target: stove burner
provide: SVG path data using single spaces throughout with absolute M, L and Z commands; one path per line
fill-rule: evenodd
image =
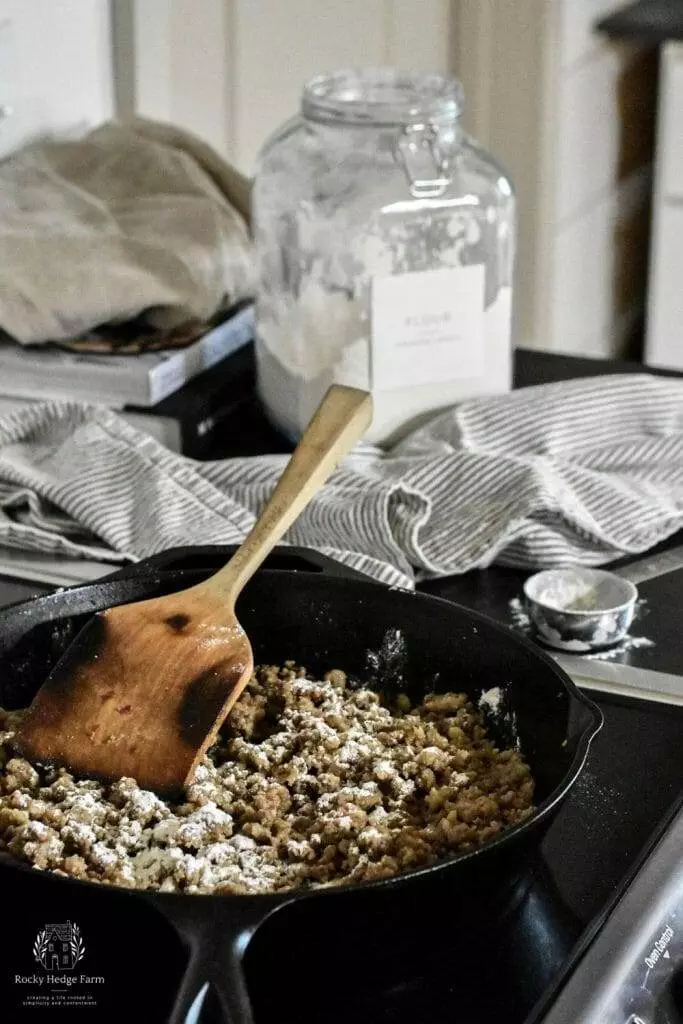
M 256 1020 L 295 1020 L 300 1024 L 347 1024 L 350 1019 L 377 1024 L 430 1024 L 457 1016 L 458 1024 L 482 1024 L 487 1021 L 523 1020 L 560 968 L 582 929 L 579 921 L 565 908 L 545 864 L 539 860 L 499 900 L 488 900 L 484 894 L 473 905 L 466 895 L 440 885 L 439 891 L 420 894 L 403 906 L 400 921 L 390 912 L 364 921 L 360 932 L 357 918 L 341 904 L 335 908 L 330 901 L 306 901 L 283 908 L 260 928 L 246 953 L 246 969 Z M 210 990 L 197 1016 L 186 1024 L 227 1024 Z

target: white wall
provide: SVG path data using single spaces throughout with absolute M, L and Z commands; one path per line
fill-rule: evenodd
M 656 55 L 629 44 L 620 45 L 593 31 L 596 19 L 621 5 L 619 0 L 561 0 L 558 9 L 557 46 L 560 59 L 556 71 L 556 116 L 557 132 L 554 166 L 554 195 L 552 288 L 548 292 L 549 333 L 562 350 L 593 356 L 629 355 L 629 342 L 643 312 L 646 281 L 646 257 L 651 179 L 652 131 L 655 120 Z
M 594 31 L 597 20 L 622 4 L 622 0 L 457 0 L 456 65 L 466 87 L 466 119 L 471 130 L 510 169 L 518 197 L 519 225 L 515 307 L 517 344 L 597 357 L 624 355 L 644 305 L 651 137 L 656 108 L 652 91 L 656 69 L 654 55 L 631 45 L 617 45 Z
M 11 108 L 11 113 L 0 121 L 0 157 L 30 138 L 46 130 L 72 128 L 96 124 L 111 116 L 113 111 L 113 84 L 109 3 L 105 0 L 0 0 L 0 106 Z
M 176 122 L 202 136 L 246 173 L 250 173 L 259 147 L 272 130 L 297 110 L 303 82 L 316 73 L 350 65 L 383 64 L 439 70 L 448 68 L 451 48 L 450 0 L 260 0 L 126 0 L 116 0 L 120 110 Z
M 314 73 L 350 65 L 386 63 L 406 67 L 454 70 L 466 87 L 465 119 L 475 136 L 510 169 L 519 196 L 519 251 L 515 307 L 517 344 L 601 356 L 623 354 L 642 309 L 649 186 L 646 122 L 653 122 L 653 98 L 647 95 L 653 68 L 635 46 L 616 46 L 593 31 L 596 20 L 621 4 L 624 0 L 115 0 L 120 110 L 176 122 L 202 136 L 245 173 L 251 173 L 258 148 L 273 129 L 296 111 L 303 82 Z

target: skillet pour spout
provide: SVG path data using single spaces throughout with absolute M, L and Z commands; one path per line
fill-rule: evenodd
M 254 1024 L 250 1003 L 259 1004 L 258 984 L 248 992 L 242 965 L 244 953 L 255 930 L 274 913 L 285 914 L 312 899 L 329 911 L 331 928 L 339 907 L 363 934 L 389 913 L 420 935 L 421 911 L 428 900 L 457 899 L 459 913 L 484 890 L 490 896 L 508 890 L 540 847 L 541 840 L 584 767 L 591 742 L 602 725 L 601 713 L 549 656 L 525 639 L 480 615 L 433 596 L 393 590 L 369 581 L 297 571 L 261 570 L 244 591 L 236 611 L 253 644 L 255 662 L 278 664 L 292 658 L 315 674 L 337 667 L 375 687 L 396 685 L 417 701 L 427 692 L 465 691 L 476 705 L 484 692 L 500 687 L 500 712 L 489 717 L 489 732 L 501 742 L 517 741 L 535 779 L 535 811 L 528 819 L 475 849 L 455 854 L 437 864 L 373 882 L 267 895 L 188 895 L 107 888 L 131 915 L 143 900 L 165 916 L 191 952 L 169 1021 L 180 1024 L 207 982 L 213 987 L 225 1020 L 235 1024 Z M 7 708 L 27 706 L 50 669 L 90 615 L 105 608 L 181 590 L 206 577 L 210 571 L 146 572 L 138 566 L 133 574 L 42 597 L 0 612 L 0 705 Z M 86 894 L 101 885 L 41 873 L 41 885 L 62 898 L 77 887 Z M 32 869 L 0 853 L 1 880 L 10 889 L 13 875 Z M 384 673 L 377 671 L 378 658 L 399 636 L 401 657 L 387 660 Z

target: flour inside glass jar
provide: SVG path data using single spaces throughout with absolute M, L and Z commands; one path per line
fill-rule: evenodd
M 512 266 L 514 250 L 514 200 L 510 183 L 495 163 L 466 137 L 457 123 L 462 99 L 459 83 L 441 76 L 406 76 L 387 71 L 336 74 L 310 84 L 305 91 L 302 120 L 278 133 L 262 152 L 253 192 L 253 217 L 259 267 L 257 350 L 260 394 L 273 421 L 292 438 L 298 438 L 330 383 L 343 383 L 373 391 L 375 415 L 368 440 L 384 443 L 397 439 L 422 417 L 461 398 L 509 388 L 511 368 L 510 325 Z M 421 108 L 433 118 L 422 125 L 410 121 Z M 333 104 L 334 122 L 325 120 Z

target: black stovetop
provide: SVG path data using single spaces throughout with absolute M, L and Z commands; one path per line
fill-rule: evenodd
M 360 934 L 354 916 L 346 917 L 345 902 L 333 914 L 327 901 L 304 901 L 282 909 L 260 928 L 246 951 L 246 968 L 258 1023 L 295 1021 L 299 1024 L 335 1024 L 354 1019 L 367 1024 L 432 1024 L 436 1022 L 525 1024 L 536 1019 L 533 1008 L 558 985 L 577 945 L 600 918 L 658 826 L 680 794 L 683 771 L 683 708 L 595 694 L 606 721 L 591 749 L 587 766 L 546 837 L 540 858 L 533 860 L 502 901 L 491 903 L 484 892 L 474 912 L 460 891 L 442 886 L 409 910 L 399 922 L 388 917 L 366 921 Z M 77 920 L 88 937 L 94 960 L 108 978 L 106 999 L 95 1019 L 164 1022 L 182 972 L 183 952 L 177 939 L 151 908 L 141 908 L 128 918 L 102 894 L 54 894 L 54 889 L 36 890 L 34 876 L 26 876 L 0 897 L 24 910 L 0 950 L 6 967 L 11 967 L 14 951 L 29 947 L 37 927 L 47 920 Z M 430 583 L 430 591 L 463 600 L 463 579 Z M 0 603 L 18 599 L 16 585 L 0 582 Z M 207 1024 L 217 1019 L 208 999 L 200 1020 Z M 16 1019 L 34 1020 L 35 1009 Z
M 614 663 L 683 676 L 683 647 L 680 643 L 680 611 L 683 598 L 683 569 L 677 569 L 652 579 L 638 583 L 638 599 L 634 621 L 628 635 L 643 641 L 643 646 L 621 645 L 609 652 L 609 660 Z M 449 579 L 423 583 L 420 589 L 442 596 L 473 609 L 514 628 L 519 620 L 515 607 L 520 610 L 523 582 L 530 575 L 529 571 L 498 567 L 486 571 L 472 572 Z M 639 560 L 632 557 L 615 564 L 622 565 Z

